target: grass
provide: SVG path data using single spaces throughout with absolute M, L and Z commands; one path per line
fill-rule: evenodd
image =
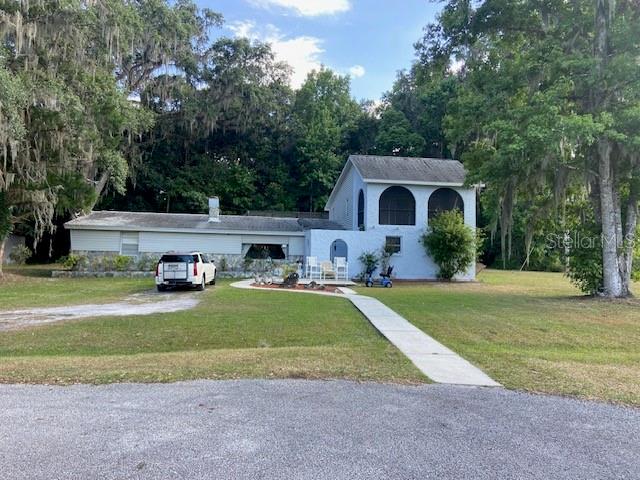
M 201 303 L 194 309 L 181 312 L 143 316 L 99 318 L 64 322 L 23 330 L 0 333 L 0 382 L 49 383 L 103 383 L 123 381 L 160 382 L 201 378 L 220 379 L 243 378 L 335 378 L 412 383 L 428 381 L 399 351 L 387 343 L 346 299 L 281 292 L 263 292 L 234 289 L 224 280 L 217 287 L 208 289 L 201 297 Z M 7 306 L 22 308 L 34 301 L 39 304 L 102 301 L 154 287 L 151 280 L 98 279 L 94 281 L 65 279 L 47 280 L 35 277 L 5 283 L 0 290 L 0 310 Z
M 116 278 L 105 279 L 91 278 L 57 279 L 51 278 L 51 266 L 5 267 L 4 272 L 4 279 L 0 280 L 0 310 L 5 310 L 35 307 L 57 306 L 90 303 L 106 303 L 122 299 L 127 295 L 149 290 L 154 285 L 147 279 L 138 279 Z
M 479 275 L 479 282 L 471 284 L 423 284 L 397 283 L 393 289 L 360 289 L 361 293 L 375 296 L 427 333 L 470 360 L 508 388 L 581 397 L 635 405 L 640 405 L 640 300 L 614 301 L 583 297 L 560 273 L 512 272 L 486 270 Z
M 412 383 L 428 381 L 393 347 L 387 343 L 345 299 L 268 291 L 263 292 L 232 289 L 226 281 L 203 294 L 200 306 L 188 311 L 145 316 L 87 319 L 0 333 L 0 382 L 54 383 L 139 381 L 146 382 L 209 378 L 337 378 Z M 474 363 L 509 388 L 640 405 L 640 300 L 614 301 L 582 297 L 561 274 L 486 270 L 473 284 L 399 283 L 392 289 L 359 289 L 363 293 L 375 296 L 432 336 Z M 11 272 L 0 285 L 0 310 L 62 304 L 107 302 L 153 288 L 151 280 L 109 279 L 53 279 L 44 277 L 46 270 L 34 268 Z

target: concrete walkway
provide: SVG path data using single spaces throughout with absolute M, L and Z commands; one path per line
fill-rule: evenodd
M 281 290 L 286 291 L 304 293 L 318 293 L 346 298 L 350 300 L 354 305 L 382 335 L 401 351 L 419 370 L 434 382 L 447 384 L 495 387 L 502 386 L 476 367 L 413 325 L 404 318 L 375 298 L 357 294 L 354 290 L 342 287 L 343 295 L 338 294 L 300 290 Z M 245 280 L 231 284 L 237 288 L 253 289 L 275 291 L 252 286 L 252 280 Z
M 375 298 L 359 295 L 347 295 L 353 304 L 358 308 L 374 327 L 413 362 L 419 370 L 435 382 L 449 384 L 484 386 L 501 386 L 479 369 L 416 327 L 394 311 Z

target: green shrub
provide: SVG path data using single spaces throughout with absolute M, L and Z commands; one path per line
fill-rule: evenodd
M 113 259 L 113 266 L 116 271 L 127 271 L 133 263 L 133 258 L 129 256 L 120 255 L 116 255 Z
M 31 249 L 24 245 L 19 245 L 12 249 L 9 255 L 10 260 L 17 265 L 24 265 L 28 259 L 32 257 L 32 253 Z
M 380 261 L 380 257 L 374 252 L 368 251 L 364 251 L 357 259 L 363 264 L 363 270 L 360 276 L 363 280 L 367 275 L 367 271 L 371 271 L 375 270 L 378 266 Z
M 220 259 L 218 267 L 221 272 L 224 272 L 228 270 L 228 264 L 227 260 L 224 256 L 220 258 Z
M 593 222 L 588 223 L 583 223 L 576 226 L 573 236 L 568 239 L 571 243 L 567 244 L 569 251 L 567 270 L 566 274 L 572 282 L 575 285 L 586 294 L 595 295 L 601 292 L 603 287 L 602 248 L 600 233 L 598 226 Z
M 158 262 L 158 258 L 155 256 L 147 255 L 143 255 L 138 258 L 136 265 L 137 270 L 142 271 L 154 271 L 156 266 Z
M 253 259 L 246 257 L 243 260 L 243 269 L 245 272 L 250 271 L 254 263 Z
M 464 224 L 463 214 L 456 210 L 442 212 L 430 220 L 430 227 L 422 236 L 421 240 L 427 253 L 439 267 L 439 277 L 446 280 L 452 279 L 456 274 L 464 272 L 476 259 L 476 236 L 473 229 Z
M 298 271 L 298 265 L 295 263 L 287 263 L 289 264 L 284 264 L 280 267 L 282 271 L 282 277 L 285 278 L 289 275 L 293 273 L 297 273 Z
M 68 254 L 70 255 L 60 258 L 60 262 L 64 268 L 71 270 L 79 270 L 83 266 L 88 265 L 88 258 L 83 255 L 72 254 Z

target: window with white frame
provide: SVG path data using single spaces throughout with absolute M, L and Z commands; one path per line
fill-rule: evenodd
M 139 232 L 121 232 L 121 254 L 128 256 L 135 256 L 139 255 Z
M 401 253 L 402 247 L 402 237 L 398 236 L 387 236 L 385 240 L 385 251 L 389 253 L 396 254 Z

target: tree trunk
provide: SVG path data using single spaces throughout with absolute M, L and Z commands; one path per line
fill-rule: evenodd
M 101 175 L 99 179 L 95 184 L 94 189 L 96 194 L 96 198 L 94 202 L 90 209 L 93 209 L 99 200 L 110 178 L 110 174 L 108 171 L 104 171 Z
M 619 211 L 614 202 L 619 197 L 613 193 L 614 186 L 611 169 L 611 144 L 605 139 L 599 139 L 597 151 L 599 170 L 599 181 L 602 234 L 603 280 L 603 295 L 611 297 L 618 297 L 623 296 L 623 288 L 620 274 L 621 270 L 619 263 L 618 251 L 622 240 L 618 235 L 617 225 L 621 220 L 616 218 Z
M 622 224 L 620 198 L 615 173 L 616 162 L 612 158 L 612 145 L 610 140 L 603 135 L 598 139 L 596 151 L 596 158 L 598 166 L 598 183 L 600 198 L 600 214 L 602 231 L 603 283 L 603 295 L 609 297 L 620 297 L 628 295 L 628 282 L 623 281 L 626 276 L 625 259 L 623 244 Z M 594 57 L 598 83 L 602 88 L 595 87 L 592 93 L 592 105 L 595 114 L 606 110 L 608 105 L 605 74 L 608 62 L 609 52 L 609 34 L 610 21 L 613 10 L 613 0 L 595 0 Z
M 622 267 L 620 274 L 622 285 L 622 296 L 628 296 L 632 295 L 630 289 L 634 252 L 634 246 L 637 228 L 638 212 L 638 199 L 639 193 L 637 184 L 632 184 L 628 199 L 625 226 L 625 233 L 620 266 Z
M 8 236 L 4 236 L 0 241 L 0 280 L 4 276 L 2 267 L 3 265 L 5 248 L 7 237 Z

